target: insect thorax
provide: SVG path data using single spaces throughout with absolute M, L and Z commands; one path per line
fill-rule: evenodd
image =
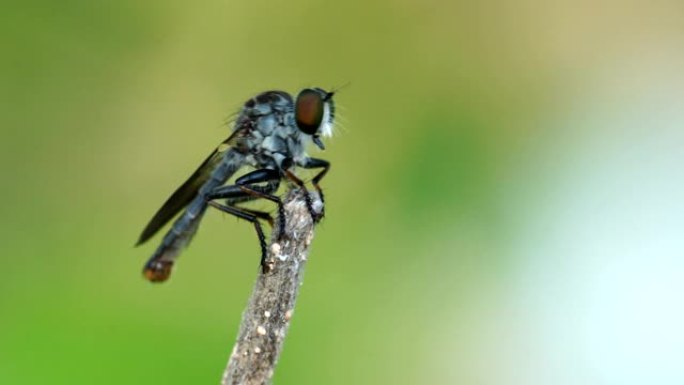
M 306 156 L 305 149 L 304 134 L 295 126 L 293 101 L 290 95 L 281 91 L 270 91 L 261 94 L 246 102 L 236 123 L 236 129 L 244 129 L 244 136 L 241 145 L 246 155 L 245 162 L 256 168 L 270 168 L 274 169 L 281 168 L 286 159 L 297 161 Z

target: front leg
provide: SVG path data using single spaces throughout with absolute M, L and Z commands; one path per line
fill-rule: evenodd
M 313 185 L 317 191 L 323 204 L 325 203 L 324 195 L 319 183 L 327 173 L 331 167 L 330 162 L 322 159 L 314 158 L 307 158 L 299 165 L 303 168 L 307 169 L 311 169 L 322 168 L 322 170 L 315 175 L 312 180 Z M 317 214 L 318 218 L 317 222 L 318 221 L 323 218 L 325 213 L 325 209 L 324 204 L 319 214 Z
M 306 158 L 300 166 L 306 169 L 311 169 L 322 168 L 322 170 L 312 178 L 312 183 L 318 192 L 320 196 L 322 202 L 324 202 L 324 196 L 321 188 L 319 183 L 327 173 L 331 167 L 330 162 L 322 159 L 314 158 Z
M 319 223 L 323 216 L 323 207 L 318 211 L 314 210 L 313 206 L 313 202 L 310 194 L 306 187 L 304 182 L 292 172 L 286 169 L 284 172 L 285 176 L 302 190 L 307 208 L 314 222 Z

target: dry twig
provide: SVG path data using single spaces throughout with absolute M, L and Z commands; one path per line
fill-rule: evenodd
M 279 231 L 274 231 L 268 250 L 268 262 L 272 268 L 269 272 L 259 274 L 250 299 L 243 316 L 237 340 L 222 378 L 222 385 L 260 385 L 270 383 L 289 327 L 308 254 L 308 250 L 314 235 L 314 224 L 305 203 L 304 194 L 297 188 L 288 193 L 284 201 L 286 224 L 284 234 L 280 239 L 275 238 Z M 311 194 L 315 209 L 319 212 L 324 208 L 317 195 Z

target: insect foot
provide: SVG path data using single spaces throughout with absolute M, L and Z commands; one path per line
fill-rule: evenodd
M 311 192 L 309 195 L 311 203 L 310 208 L 310 212 L 314 223 L 318 223 L 322 220 L 325 215 L 325 207 L 323 202 L 319 194 L 315 192 Z

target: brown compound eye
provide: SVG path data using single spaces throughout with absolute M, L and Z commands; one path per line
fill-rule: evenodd
M 304 89 L 298 94 L 295 106 L 295 118 L 298 128 L 303 132 L 310 135 L 314 135 L 322 123 L 324 112 L 324 104 L 323 95 L 320 93 L 312 89 Z

